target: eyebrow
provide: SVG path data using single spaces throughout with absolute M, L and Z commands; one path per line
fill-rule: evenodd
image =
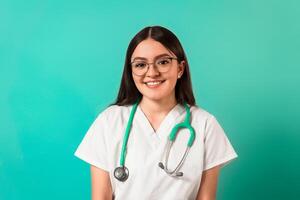
M 164 53 L 159 55 L 158 55 L 153 58 L 155 59 L 166 56 L 170 56 L 170 57 L 172 56 L 166 53 Z M 135 57 L 132 61 L 139 59 L 140 60 L 149 60 L 147 58 L 143 57 Z

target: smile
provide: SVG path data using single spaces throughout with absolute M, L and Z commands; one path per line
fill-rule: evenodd
M 166 80 L 162 80 L 164 81 L 154 81 L 146 82 L 145 84 L 149 87 L 153 88 L 158 86 Z

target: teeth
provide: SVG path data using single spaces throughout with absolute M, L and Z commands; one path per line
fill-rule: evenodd
M 157 81 L 159 82 L 148 82 L 145 84 L 150 85 L 157 85 L 161 83 L 161 81 Z

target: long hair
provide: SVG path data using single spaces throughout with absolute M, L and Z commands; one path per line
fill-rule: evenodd
M 195 105 L 195 99 L 193 94 L 190 73 L 189 69 L 189 65 L 184 51 L 177 37 L 169 30 L 163 27 L 159 26 L 149 26 L 144 28 L 135 35 L 130 42 L 127 49 L 124 67 L 120 86 L 117 98 L 111 105 L 129 105 L 133 104 L 143 96 L 138 90 L 135 85 L 132 75 L 132 71 L 130 62 L 132 54 L 139 43 L 149 38 L 159 42 L 166 48 L 172 52 L 177 56 L 177 62 L 185 61 L 185 68 L 181 78 L 177 80 L 175 88 L 175 97 L 178 103 L 183 105 L 183 101 L 187 103 L 191 106 Z

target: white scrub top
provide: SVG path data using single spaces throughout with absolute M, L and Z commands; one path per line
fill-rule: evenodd
M 177 104 L 165 117 L 156 132 L 152 127 L 146 116 L 138 105 L 133 121 L 127 146 L 127 154 L 125 158 L 125 165 L 129 171 L 129 177 L 125 182 L 121 182 L 114 178 L 114 169 L 119 166 L 123 138 L 132 106 L 123 106 L 113 105 L 108 107 L 99 114 L 89 129 L 75 152 L 75 156 L 109 173 L 115 200 L 139 200 L 143 199 L 148 200 L 193 200 L 196 198 L 200 184 L 203 171 L 218 165 L 225 165 L 238 156 L 222 128 L 214 116 L 200 107 L 194 106 L 190 107 L 191 115 L 191 124 L 195 131 L 195 140 L 184 163 L 179 171 L 183 172 L 183 177 L 171 177 L 164 172 L 158 165 L 161 160 L 164 163 L 163 157 L 168 137 L 173 127 L 184 120 L 186 113 L 184 106 Z M 180 129 L 175 142 L 171 149 L 170 153 L 168 166 L 171 170 L 175 168 L 183 156 L 190 134 L 188 129 Z

